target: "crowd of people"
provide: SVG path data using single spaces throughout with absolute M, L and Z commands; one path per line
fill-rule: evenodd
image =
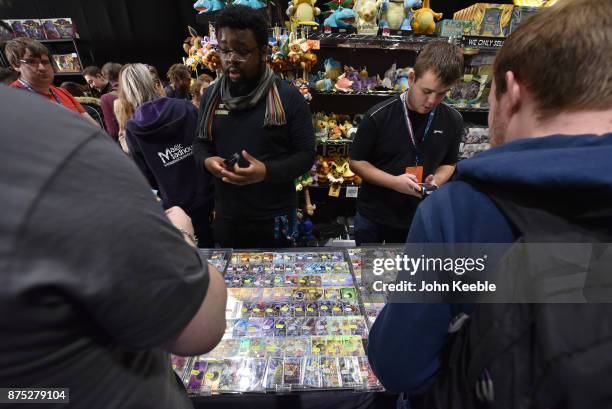
M 277 78 L 265 62 L 268 53 L 266 20 L 246 6 L 229 6 L 219 13 L 215 21 L 223 74 L 219 79 L 203 74 L 194 81 L 188 68 L 177 63 L 168 70 L 166 86 L 154 67 L 139 63 L 85 68 L 86 86 L 70 82 L 55 88 L 50 52 L 36 40 L 21 38 L 9 41 L 5 51 L 13 69 L 0 72 L 4 82 L 19 90 L 0 87 L 2 135 L 0 189 L 8 193 L 0 220 L 0 266 L 8 277 L 0 293 L 3 327 L 0 380 L 20 385 L 71 385 L 70 400 L 78 407 L 111 407 L 188 408 L 191 404 L 172 374 L 163 350 L 188 356 L 211 350 L 223 336 L 226 292 L 222 276 L 191 247 L 273 248 L 292 246 L 295 237 L 297 200 L 293 180 L 311 168 L 316 148 L 310 109 L 298 89 Z M 457 153 L 463 126 L 461 115 L 440 101 L 464 70 L 459 48 L 446 42 L 431 42 L 419 53 L 407 92 L 375 106 L 366 113 L 350 150 L 351 166 L 364 180 L 355 224 L 357 244 L 396 241 L 411 243 L 514 243 L 535 232 L 557 238 L 560 225 L 597 242 L 612 241 L 612 76 L 612 2 L 595 0 L 564 0 L 526 20 L 507 38 L 495 61 L 488 119 L 494 149 L 457 164 Z M 424 408 L 612 408 L 612 394 L 602 384 L 612 369 L 612 313 L 607 304 L 556 305 L 541 313 L 537 306 L 434 303 L 387 303 L 371 329 L 367 353 L 374 372 L 389 391 L 407 394 L 398 407 Z M 418 200 L 429 184 L 440 188 L 425 200 Z M 554 338 L 556 355 L 546 354 Z M 483 351 L 495 353 L 483 361 Z M 87 376 L 95 364 L 97 376 Z M 154 188 L 162 206 L 151 196 Z

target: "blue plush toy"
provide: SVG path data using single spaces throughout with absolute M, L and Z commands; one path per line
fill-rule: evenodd
M 379 27 L 382 28 L 387 28 L 403 30 L 411 30 L 410 21 L 412 14 L 411 9 L 415 7 L 420 7 L 422 4 L 422 0 L 405 0 L 401 1 L 393 0 L 381 0 L 381 1 L 378 13 Z
M 226 5 L 224 1 L 218 0 L 199 0 L 194 3 L 193 7 L 201 14 L 216 11 L 223 9 Z
M 351 9 L 340 7 L 324 20 L 324 26 L 329 27 L 346 28 L 354 26 L 355 21 L 356 17 L 356 13 Z
M 263 8 L 267 6 L 266 3 L 259 0 L 235 0 L 232 4 L 248 6 L 254 9 L 259 9 Z

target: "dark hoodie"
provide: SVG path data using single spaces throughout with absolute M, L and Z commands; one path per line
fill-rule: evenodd
M 163 97 L 144 104 L 137 109 L 133 117 L 126 125 L 126 140 L 133 158 L 153 188 L 158 190 L 164 209 L 180 205 L 193 219 L 196 213 L 203 211 L 209 213 L 213 206 L 212 182 L 209 175 L 202 169 L 197 168 L 192 155 L 192 143 L 196 131 L 197 109 L 188 101 Z
M 472 181 L 521 196 L 530 195 L 546 210 L 575 217 L 586 215 L 594 203 L 612 203 L 612 133 L 601 136 L 586 135 L 576 136 L 553 136 L 521 140 L 506 144 L 459 163 L 455 179 L 424 200 L 417 210 L 407 241 L 415 243 L 469 242 L 478 243 L 512 243 L 519 235 L 489 197 L 471 185 Z M 368 355 L 374 371 L 386 388 L 394 392 L 419 393 L 431 383 L 440 365 L 440 352 L 445 341 L 450 321 L 460 312 L 470 312 L 474 306 L 441 304 L 388 304 L 378 317 L 370 333 Z M 602 217 L 598 222 L 612 230 L 612 220 Z

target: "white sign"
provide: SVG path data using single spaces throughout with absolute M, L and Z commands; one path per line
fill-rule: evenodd
M 349 198 L 357 198 L 358 196 L 358 192 L 359 188 L 356 186 L 348 186 L 346 189 L 346 197 Z

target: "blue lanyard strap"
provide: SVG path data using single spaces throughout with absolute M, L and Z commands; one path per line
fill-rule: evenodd
M 415 137 L 411 122 L 410 120 L 407 106 L 408 90 L 400 96 L 402 104 L 405 120 L 409 132 L 410 140 L 415 151 L 416 161 L 416 165 L 420 165 L 418 164 L 421 163 L 421 154 L 416 143 Z M 422 144 L 424 142 L 430 130 L 437 107 L 435 107 L 429 114 L 423 137 L 421 140 Z
M 25 89 L 33 93 L 39 94 L 40 96 L 40 93 L 34 90 L 29 83 L 24 80 L 20 78 L 18 81 L 22 84 Z M 49 88 L 49 91 L 59 105 L 63 106 L 63 103 L 62 103 L 60 98 L 55 94 L 51 88 Z

